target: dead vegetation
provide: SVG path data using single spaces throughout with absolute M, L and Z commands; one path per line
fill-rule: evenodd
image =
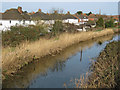
M 78 88 L 116 88 L 120 87 L 120 70 L 119 72 L 120 67 L 119 65 L 120 61 L 118 60 L 120 60 L 119 55 L 120 55 L 119 48 L 120 42 L 113 42 L 109 44 L 108 44 L 105 49 L 106 50 L 102 51 L 97 59 L 97 61 L 93 62 L 91 68 L 90 68 L 92 72 L 88 74 L 90 74 L 89 77 L 87 72 L 86 75 L 85 77 L 84 75 L 79 78 L 81 79 L 75 79 L 75 87 Z
M 64 33 L 59 36 L 60 37 L 56 37 L 49 39 L 43 39 L 43 38 L 33 42 L 26 42 L 22 43 L 17 47 L 10 47 L 2 48 L 2 60 L 3 74 L 6 75 L 6 74 L 9 75 L 16 72 L 23 67 L 23 66 L 29 64 L 27 63 L 34 61 L 32 60 L 36 60 L 42 57 L 44 57 L 48 55 L 54 56 L 54 55 L 58 53 L 65 48 L 76 43 L 82 42 L 87 40 L 99 37 L 110 34 L 113 34 L 114 33 L 112 29 L 105 29 L 107 30 L 103 30 L 98 32 L 84 32 L 72 34 L 68 33 Z

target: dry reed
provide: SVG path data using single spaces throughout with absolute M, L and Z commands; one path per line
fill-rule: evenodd
M 98 32 L 84 32 L 73 34 L 66 33 L 62 34 L 58 37 L 57 38 L 55 37 L 51 39 L 47 40 L 48 39 L 43 39 L 43 38 L 37 41 L 33 42 L 25 42 L 18 46 L 19 47 L 13 48 L 9 47 L 5 48 L 2 48 L 2 62 L 3 70 L 3 74 L 10 74 L 15 72 L 22 67 L 32 61 L 48 55 L 53 55 L 57 53 L 67 47 L 75 43 L 77 43 L 91 39 L 98 37 L 104 36 L 105 35 L 112 34 L 114 33 L 112 29 L 105 29 L 107 30 L 103 30 Z

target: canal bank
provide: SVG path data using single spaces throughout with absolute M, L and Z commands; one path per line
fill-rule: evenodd
M 105 49 L 100 53 L 96 60 L 96 61 L 93 62 L 90 68 L 91 73 L 90 71 L 89 74 L 91 75 L 87 76 L 86 80 L 85 77 L 83 80 L 82 76 L 80 79 L 76 79 L 75 87 L 78 88 L 120 88 L 120 50 L 119 52 L 120 46 L 119 48 L 120 44 L 120 35 L 118 38 L 118 42 L 117 39 L 115 42 L 114 40 L 110 42 L 110 43 L 106 45 Z
M 59 38 L 56 38 L 48 40 L 42 40 L 36 41 L 32 43 L 24 43 L 20 46 L 16 48 L 12 48 L 11 50 L 11 48 L 3 49 L 2 58 L 2 65 L 4 78 L 3 78 L 4 80 L 7 75 L 12 75 L 18 71 L 23 67 L 33 61 L 38 60 L 43 57 L 52 56 L 54 56 L 61 51 L 67 47 L 71 46 L 71 45 L 85 41 L 96 38 L 107 35 L 112 34 L 114 34 L 114 31 L 111 29 L 105 29 L 107 30 L 103 30 L 98 32 L 86 32 L 74 34 L 66 34 L 68 33 L 60 35 Z
M 43 59 L 37 60 L 31 63 L 25 67 L 18 73 L 11 77 L 11 78 L 9 77 L 5 80 L 3 82 L 3 86 L 6 87 L 13 87 L 11 88 L 17 87 L 22 88 L 20 87 L 31 88 L 51 88 L 49 87 L 53 88 L 54 87 L 59 88 L 63 87 L 64 82 L 68 84 L 71 79 L 71 78 L 75 78 L 80 77 L 80 75 L 85 73 L 89 70 L 89 66 L 91 65 L 89 60 L 95 57 L 98 57 L 99 54 L 111 40 L 116 40 L 117 35 L 113 37 L 113 35 L 109 35 L 107 36 L 101 37 L 91 40 L 90 40 L 86 42 L 82 42 L 78 44 L 70 46 L 69 48 L 64 49 L 61 53 L 56 55 L 57 56 L 50 56 Z M 99 41 L 103 42 L 101 43 L 103 44 L 99 45 Z M 82 52 L 82 56 L 81 58 L 81 54 Z

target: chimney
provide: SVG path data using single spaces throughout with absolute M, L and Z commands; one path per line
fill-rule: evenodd
M 34 14 L 35 14 L 35 12 L 31 12 Z
M 58 13 L 56 9 L 54 12 L 55 14 Z
M 41 12 L 41 9 L 39 9 L 38 12 Z
M 70 14 L 69 10 L 67 13 L 68 14 Z
M 48 15 L 49 15 L 48 11 L 47 14 Z
M 18 8 L 18 12 L 22 14 L 22 7 L 19 6 Z

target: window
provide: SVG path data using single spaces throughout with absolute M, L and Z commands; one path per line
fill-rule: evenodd
M 0 26 L 2 26 L 2 23 L 0 23 Z
M 11 21 L 10 19 L 10 23 L 11 25 Z
M 31 23 L 31 20 L 29 20 L 29 23 Z
M 23 24 L 25 24 L 25 20 L 23 20 Z

